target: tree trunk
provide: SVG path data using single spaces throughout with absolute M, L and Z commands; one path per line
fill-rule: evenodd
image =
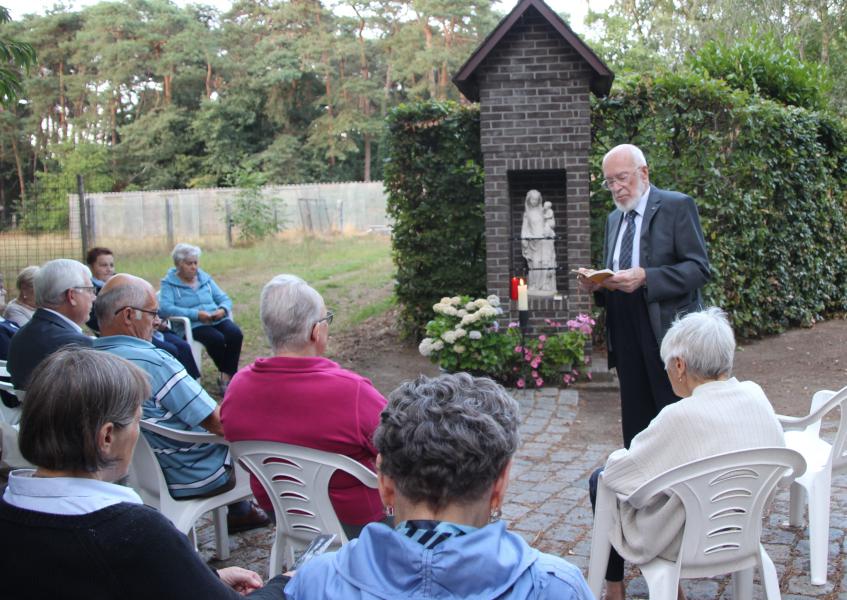
M 365 182 L 371 182 L 371 163 L 372 143 L 370 134 L 364 134 L 363 138 L 364 140 L 364 171 L 363 178 Z
M 212 67 L 211 63 L 207 60 L 207 64 L 205 82 L 206 98 L 210 100 L 212 93 Z
M 19 181 L 21 205 L 23 211 L 26 207 L 26 201 L 25 182 L 22 164 L 16 138 L 14 134 L 11 137 L 11 143 L 16 166 L 17 173 Z

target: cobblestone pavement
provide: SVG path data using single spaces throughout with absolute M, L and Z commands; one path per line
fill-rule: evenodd
M 514 394 L 522 406 L 522 444 L 515 458 L 503 516 L 510 524 L 510 529 L 520 534 L 535 548 L 564 557 L 587 573 L 591 534 L 592 516 L 587 490 L 588 477 L 620 443 L 618 396 L 614 389 L 544 389 L 534 392 L 519 391 Z M 808 574 L 808 538 L 806 528 L 787 527 L 788 490 L 780 490 L 774 501 L 762 532 L 765 546 L 776 566 L 783 600 L 847 600 L 847 571 L 844 558 L 847 553 L 847 477 L 841 475 L 833 481 L 828 578 L 826 586 L 810 586 Z M 225 564 L 215 560 L 214 565 L 231 564 L 250 567 L 266 576 L 272 532 L 269 528 L 231 536 L 232 556 Z M 732 596 L 728 577 L 686 581 L 683 585 L 690 600 L 729 600 Z M 627 572 L 629 598 L 647 598 L 646 585 L 634 567 Z M 208 558 L 212 558 L 214 547 L 211 529 L 207 523 L 199 532 L 201 552 Z M 757 579 L 754 598 L 763 597 Z

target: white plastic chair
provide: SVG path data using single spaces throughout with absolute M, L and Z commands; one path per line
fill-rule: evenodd
M 645 483 L 629 496 L 616 499 L 638 508 L 644 507 L 658 494 L 677 494 L 684 505 L 686 519 L 678 559 L 673 562 L 658 557 L 642 565 L 638 565 L 647 583 L 651 600 L 676 600 L 680 578 L 697 578 L 732 573 L 733 598 L 745 600 L 752 598 L 752 567 L 758 567 L 767 600 L 780 599 L 779 586 L 775 568 L 760 542 L 763 514 L 776 486 L 784 476 L 802 473 L 805 468 L 803 457 L 795 451 L 784 448 L 757 448 L 726 453 L 682 465 L 666 472 Z M 589 567 L 588 583 L 592 592 L 599 599 L 611 547 L 609 536 L 613 512 L 617 510 L 615 494 L 606 486 L 601 475 L 599 481 Z
M 21 406 L 15 407 L 8 407 L 0 400 L 0 421 L 10 425 L 14 425 L 16 426 L 20 423 L 21 413 L 22 411 Z M 22 402 L 25 395 L 24 390 L 16 390 L 10 382 L 4 381 L 0 381 L 0 390 L 13 394 Z
M 194 526 L 197 520 L 206 512 L 213 511 L 218 559 L 225 560 L 230 557 L 227 524 L 227 505 L 253 496 L 249 484 L 249 474 L 237 465 L 233 465 L 236 483 L 233 489 L 218 495 L 205 498 L 175 499 L 170 495 L 164 475 L 153 450 L 142 434 L 136 446 L 129 474 L 129 485 L 137 491 L 146 505 L 156 508 L 173 523 L 176 528 L 196 541 Z M 180 431 L 142 420 L 141 428 L 174 440 L 192 443 L 207 443 L 228 444 L 222 437 L 209 433 Z
M 833 473 L 847 471 L 847 386 L 836 392 L 827 390 L 814 393 L 809 414 L 803 417 L 777 416 L 785 429 L 786 445 L 802 454 L 807 463 L 807 471 L 792 483 L 790 493 L 789 523 L 794 526 L 803 526 L 804 505 L 808 504 L 809 520 L 810 578 L 812 585 L 825 585 L 827 580 L 827 563 L 828 559 L 831 482 Z M 821 422 L 825 415 L 840 407 L 840 422 L 834 438 L 831 444 L 820 437 Z
M 263 441 L 239 441 L 231 443 L 231 449 L 235 458 L 244 464 L 260 482 L 272 502 L 276 518 L 275 537 L 271 552 L 269 572 L 271 578 L 283 571 L 283 563 L 290 567 L 293 563 L 295 550 L 303 550 L 317 534 L 336 534 L 339 544 L 347 543 L 347 538 L 329 498 L 329 482 L 333 473 L 339 469 L 355 477 L 365 485 L 374 489 L 378 486 L 376 474 L 352 458 L 342 455 L 287 444 Z
M 18 426 L 9 424 L 0 420 L 0 440 L 2 443 L 2 448 L 0 456 L 0 464 L 5 467 L 10 469 L 29 468 L 35 467 L 25 459 L 20 452 L 18 444 Z
M 199 342 L 194 340 L 192 331 L 190 321 L 187 317 L 179 316 L 172 316 L 167 318 L 169 324 L 173 332 L 178 335 L 182 335 L 191 348 L 193 358 L 198 370 L 201 374 L 201 377 L 198 377 L 198 382 L 202 377 L 202 355 L 203 345 Z M 173 325 L 179 325 L 176 327 Z

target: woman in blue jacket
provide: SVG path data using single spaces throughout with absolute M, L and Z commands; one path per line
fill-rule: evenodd
M 432 379 L 423 376 L 402 385 L 392 393 L 373 438 L 378 451 L 379 491 L 387 513 L 396 516 L 394 529 L 380 522 L 367 525 L 358 539 L 349 541 L 338 552 L 324 554 L 304 564 L 284 590 L 287 600 L 344 600 L 424 598 L 478 600 L 509 599 L 594 600 L 579 569 L 562 559 L 533 549 L 518 535 L 508 532 L 499 517 L 508 482 L 512 457 L 518 445 L 518 405 L 501 386 L 491 380 L 460 373 Z
M 161 280 L 160 297 L 160 315 L 164 318 L 172 316 L 183 316 L 190 319 L 194 339 L 202 343 L 220 372 L 221 394 L 238 368 L 243 338 L 242 332 L 232 319 L 232 302 L 208 274 L 199 268 L 200 247 L 179 242 L 173 249 L 172 256 L 175 266 L 169 269 L 165 277 Z

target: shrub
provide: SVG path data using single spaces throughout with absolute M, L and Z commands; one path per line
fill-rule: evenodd
M 388 194 L 387 211 L 393 222 L 393 256 L 396 267 L 396 295 L 401 306 L 400 325 L 404 334 L 420 338 L 431 313 L 431 308 L 444 294 L 477 296 L 485 292 L 485 257 L 483 175 L 480 145 L 478 107 L 464 107 L 454 103 L 429 102 L 410 105 L 402 105 L 392 111 L 388 118 L 388 156 L 384 169 L 384 183 Z
M 230 214 L 231 223 L 237 227 L 239 237 L 243 242 L 250 244 L 260 241 L 272 234 L 277 232 L 280 226 L 275 216 L 271 200 L 264 198 L 262 194 L 262 186 L 265 182 L 265 178 L 262 174 L 246 171 L 239 171 L 231 180 L 234 186 L 240 188 L 233 201 Z
M 590 338 L 594 321 L 588 315 L 582 315 L 564 325 L 547 319 L 547 328 L 539 334 L 525 337 L 515 322 L 501 330 L 496 319 L 502 312 L 498 298 L 492 295 L 487 298 L 473 299 L 469 296 L 444 297 L 432 307 L 435 317 L 426 325 L 426 336 L 419 345 L 419 352 L 449 372 L 465 371 L 487 376 L 518 387 L 542 387 L 546 384 L 569 385 L 584 373 L 586 344 Z

